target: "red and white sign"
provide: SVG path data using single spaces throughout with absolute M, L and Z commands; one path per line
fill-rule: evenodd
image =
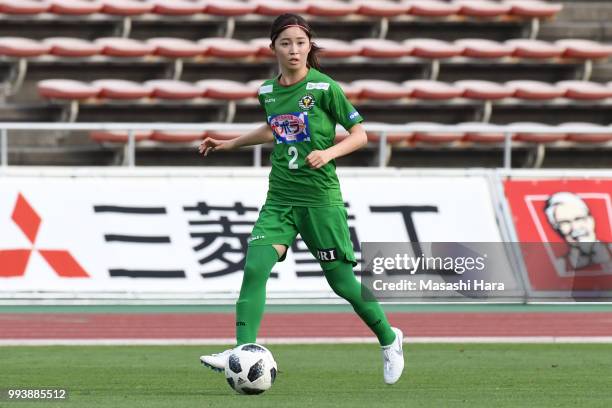
M 521 246 L 531 289 L 538 291 L 582 293 L 587 296 L 606 291 L 612 291 L 612 202 L 612 179 L 569 180 L 509 180 L 505 182 L 505 193 L 510 205 L 514 224 Z

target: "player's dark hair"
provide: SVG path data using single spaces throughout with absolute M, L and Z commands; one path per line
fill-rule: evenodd
M 283 30 L 292 26 L 298 26 L 306 33 L 311 43 L 311 49 L 307 57 L 307 66 L 320 70 L 320 66 L 317 54 L 321 49 L 312 40 L 314 33 L 307 21 L 302 17 L 296 14 L 286 13 L 277 17 L 272 24 L 270 34 L 271 44 L 274 45 L 274 42 Z

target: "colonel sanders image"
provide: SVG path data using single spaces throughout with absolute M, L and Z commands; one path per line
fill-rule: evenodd
M 604 268 L 597 268 L 601 271 L 608 269 L 612 266 L 612 245 L 598 241 L 595 231 L 595 220 L 585 202 L 578 195 L 568 192 L 559 192 L 550 196 L 545 205 L 544 211 L 548 221 L 552 227 L 568 245 L 569 249 L 565 256 L 565 260 L 557 264 L 567 271 L 576 271 L 594 265 L 600 264 Z

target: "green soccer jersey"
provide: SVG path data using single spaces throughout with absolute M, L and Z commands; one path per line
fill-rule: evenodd
M 269 179 L 269 188 L 266 202 L 273 204 L 303 206 L 315 206 L 344 205 L 335 169 L 336 163 L 332 160 L 320 169 L 312 169 L 306 163 L 305 159 L 311 151 L 327 149 L 333 145 L 337 122 L 347 130 L 364 120 L 347 99 L 340 86 L 328 76 L 310 67 L 305 79 L 290 86 L 282 86 L 276 77 L 267 81 L 259 88 L 259 102 L 264 107 L 267 119 L 275 138 L 275 143 L 271 158 L 272 168 Z

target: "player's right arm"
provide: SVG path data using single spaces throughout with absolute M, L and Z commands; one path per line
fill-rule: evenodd
M 267 123 L 235 139 L 229 140 L 219 140 L 208 137 L 199 145 L 199 153 L 205 156 L 210 152 L 215 151 L 233 150 L 242 147 L 266 143 L 274 141 L 274 136 L 270 127 Z

